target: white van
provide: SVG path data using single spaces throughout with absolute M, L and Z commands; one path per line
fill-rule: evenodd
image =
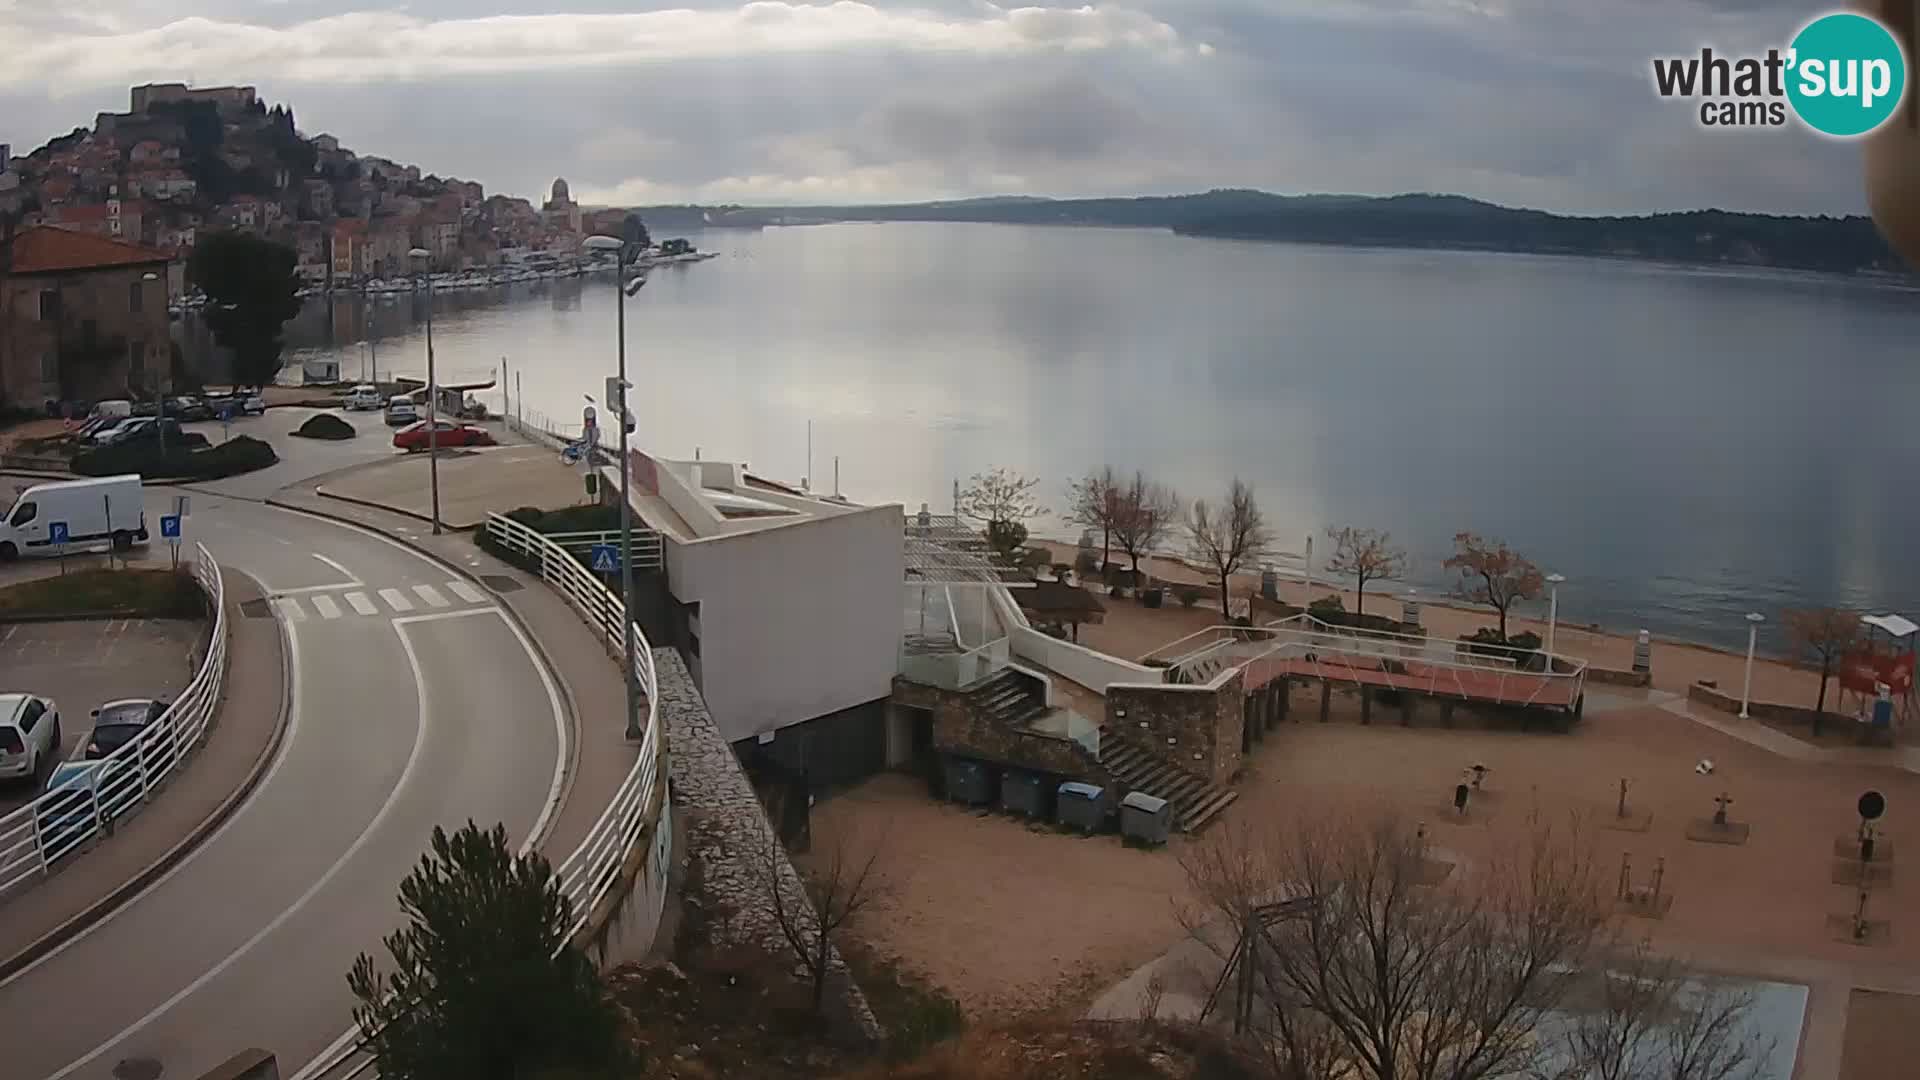
M 106 546 L 121 552 L 150 541 L 139 474 L 37 484 L 22 492 L 0 521 L 0 563 L 24 556 L 47 556 Z M 67 533 L 64 547 L 54 545 L 52 524 L 64 524 Z

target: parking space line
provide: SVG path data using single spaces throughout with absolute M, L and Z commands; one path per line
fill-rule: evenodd
M 449 600 L 431 585 L 422 584 L 412 586 L 412 591 L 431 608 L 445 608 L 451 605 Z
M 377 615 L 378 609 L 364 592 L 351 592 L 346 594 L 344 598 L 357 614 L 364 616 Z
M 274 599 L 274 605 L 287 622 L 298 622 L 305 621 L 306 615 L 296 599 L 291 597 L 279 597 Z
M 397 588 L 382 588 L 378 590 L 380 596 L 394 611 L 403 612 L 412 610 L 414 606 L 411 600 Z
M 485 603 L 487 598 L 481 591 L 466 582 L 456 580 L 447 582 L 447 587 L 462 599 L 470 603 Z
M 313 597 L 309 600 L 323 619 L 335 619 L 340 617 L 342 612 L 335 600 L 329 595 L 321 594 Z

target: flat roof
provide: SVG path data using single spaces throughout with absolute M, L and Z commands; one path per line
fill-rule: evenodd
M 920 513 L 907 515 L 904 528 L 906 583 L 910 585 L 997 585 L 1009 587 L 1031 587 L 1033 583 L 1024 570 L 995 562 L 990 558 L 991 551 L 980 530 L 957 516 Z

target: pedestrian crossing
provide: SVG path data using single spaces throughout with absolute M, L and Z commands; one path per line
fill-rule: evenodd
M 356 617 L 380 617 L 450 609 L 459 606 L 491 604 L 493 600 L 489 594 L 467 582 L 455 580 L 439 584 L 417 584 L 405 587 L 342 589 L 337 596 L 330 592 L 278 596 L 271 601 L 279 615 L 288 622 L 326 621 Z

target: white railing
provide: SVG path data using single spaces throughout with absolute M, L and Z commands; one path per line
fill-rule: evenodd
M 220 696 L 227 654 L 228 634 L 224 604 L 224 583 L 218 565 L 202 544 L 197 544 L 193 574 L 212 607 L 213 624 L 206 655 L 194 677 L 168 708 L 137 736 L 100 760 L 89 776 L 45 794 L 0 819 L 0 896 L 51 872 L 55 864 L 136 813 L 160 785 L 202 741 Z
M 651 648 L 637 624 L 631 628 L 635 640 L 634 676 L 645 696 L 644 733 L 638 760 L 610 799 L 608 805 L 582 842 L 555 870 L 559 887 L 572 904 L 575 919 L 569 934 L 577 933 L 616 884 L 620 869 L 644 830 L 657 818 L 652 815 L 656 786 L 664 784 L 658 774 L 662 733 L 657 706 L 656 677 Z M 541 578 L 569 601 L 616 656 L 624 651 L 622 603 L 564 548 L 538 532 L 504 516 L 490 512 L 486 525 L 488 536 L 500 546 L 537 563 Z
M 543 535 L 562 549 L 574 555 L 589 555 L 594 545 L 605 544 L 618 545 L 620 533 L 616 530 L 547 533 Z M 663 541 L 659 532 L 649 529 L 637 528 L 632 531 L 632 549 L 633 563 L 636 569 L 658 569 L 663 565 L 664 553 Z

